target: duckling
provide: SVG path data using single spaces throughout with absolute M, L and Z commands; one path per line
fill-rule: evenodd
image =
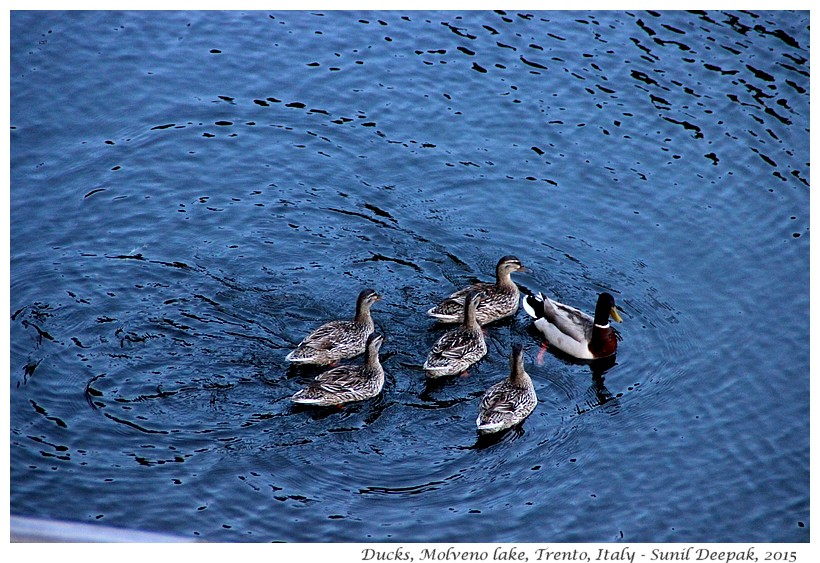
M 340 360 L 357 356 L 365 351 L 365 346 L 368 336 L 373 333 L 375 328 L 370 309 L 373 303 L 380 300 L 381 296 L 371 289 L 366 289 L 360 293 L 357 300 L 355 317 L 352 321 L 348 320 L 335 320 L 322 325 L 302 340 L 295 350 L 289 353 L 285 359 L 291 362 L 303 364 L 326 365 L 333 364 Z
M 576 308 L 557 302 L 545 297 L 540 293 L 524 297 L 522 304 L 525 311 L 535 319 L 534 325 L 546 338 L 548 343 L 569 355 L 579 359 L 589 360 L 607 357 L 615 354 L 617 347 L 617 338 L 609 322 L 609 317 L 618 322 L 623 322 L 617 310 L 612 294 L 604 292 L 599 295 L 596 306 L 594 318 Z
M 479 412 L 476 422 L 478 434 L 488 434 L 500 431 L 514 426 L 522 421 L 533 412 L 537 403 L 536 393 L 531 379 L 524 369 L 523 356 L 523 347 L 519 344 L 514 344 L 510 359 L 510 373 L 509 377 L 491 386 L 482 397 L 479 408 Z
M 379 360 L 379 350 L 383 342 L 383 335 L 374 332 L 367 339 L 364 364 L 360 366 L 346 365 L 335 367 L 320 374 L 305 388 L 294 394 L 291 399 L 294 403 L 308 405 L 324 406 L 339 405 L 350 402 L 363 400 L 374 397 L 381 392 L 384 382 L 384 371 Z
M 501 258 L 496 267 L 496 283 L 480 282 L 460 290 L 452 294 L 438 305 L 428 310 L 427 314 L 445 323 L 459 323 L 463 318 L 464 301 L 466 294 L 472 291 L 480 291 L 484 296 L 476 311 L 478 323 L 484 325 L 499 319 L 515 314 L 519 305 L 519 289 L 509 276 L 512 272 L 525 270 L 519 259 L 514 256 L 509 255 Z
M 465 314 L 461 325 L 443 334 L 434 345 L 423 366 L 428 378 L 433 378 L 460 373 L 483 357 L 487 352 L 487 348 L 482 330 L 477 320 L 477 306 L 481 301 L 481 295 L 471 291 L 465 298 Z

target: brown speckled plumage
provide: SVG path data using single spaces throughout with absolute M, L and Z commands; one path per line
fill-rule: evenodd
M 509 377 L 493 385 L 485 392 L 480 403 L 478 416 L 476 420 L 477 430 L 480 434 L 487 434 L 500 431 L 513 426 L 524 420 L 536 407 L 537 399 L 534 387 L 531 379 L 524 369 L 523 362 L 523 347 L 519 344 L 515 344 L 510 359 L 510 373 Z
M 376 396 L 381 392 L 384 382 L 384 372 L 379 360 L 379 350 L 384 338 L 379 333 L 373 333 L 368 337 L 366 348 L 364 365 L 358 366 L 346 365 L 333 368 L 320 374 L 305 388 L 294 394 L 291 399 L 294 403 L 321 406 L 339 405 L 350 402 L 364 400 Z
M 470 292 L 480 292 L 483 297 L 476 310 L 477 321 L 481 326 L 499 319 L 512 315 L 517 311 L 519 304 L 519 289 L 510 276 L 511 272 L 519 271 L 524 269 L 519 259 L 514 256 L 504 256 L 498 262 L 496 268 L 496 283 L 480 282 L 459 290 L 452 294 L 438 305 L 428 310 L 429 315 L 445 323 L 457 323 L 463 321 L 464 298 Z
M 480 304 L 481 294 L 469 293 L 465 299 L 466 315 L 460 326 L 449 331 L 442 335 L 434 345 L 423 366 L 429 378 L 433 378 L 460 373 L 479 360 L 487 353 L 487 349 L 482 330 L 476 319 L 476 305 Z
M 300 342 L 296 349 L 286 356 L 286 360 L 294 363 L 320 365 L 329 365 L 344 359 L 356 356 L 364 352 L 367 339 L 373 332 L 375 327 L 370 311 L 371 305 L 382 298 L 373 289 L 366 289 L 359 294 L 357 301 L 355 318 L 351 320 L 337 320 L 329 322 L 319 327 Z

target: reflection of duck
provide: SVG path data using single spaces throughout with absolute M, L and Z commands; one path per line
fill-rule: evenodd
M 616 364 L 616 356 L 612 355 L 605 358 L 593 361 L 589 365 L 592 377 L 592 383 L 585 393 L 585 401 L 589 409 L 599 407 L 618 399 L 605 385 L 605 375 L 609 369 Z
M 605 377 L 601 374 L 593 373 L 592 379 L 592 383 L 590 390 L 594 395 L 597 402 L 596 406 L 601 406 L 615 399 L 615 397 L 605 384 Z
M 618 322 L 623 322 L 615 306 L 614 298 L 608 293 L 601 293 L 598 298 L 594 318 L 579 310 L 547 298 L 539 294 L 526 296 L 522 299 L 522 305 L 526 312 L 535 319 L 534 325 L 545 337 L 550 344 L 573 357 L 581 359 L 595 359 L 610 356 L 616 352 L 618 338 L 609 323 L 609 317 Z
M 476 316 L 479 324 L 484 325 L 490 322 L 512 315 L 517 311 L 519 303 L 519 291 L 517 286 L 510 277 L 510 273 L 524 269 L 519 259 L 514 256 L 504 256 L 498 262 L 496 268 L 496 283 L 480 282 L 459 290 L 452 294 L 438 305 L 428 310 L 428 314 L 445 323 L 457 323 L 463 319 L 464 302 L 466 295 L 470 292 L 480 291 L 484 296 L 477 308 Z
M 515 344 L 510 359 L 510 373 L 509 377 L 491 386 L 482 397 L 476 422 L 479 434 L 488 434 L 500 431 L 513 426 L 524 420 L 534 409 L 537 403 L 536 393 L 531 379 L 524 369 L 523 360 L 523 347 L 519 344 Z
M 451 330 L 442 335 L 434 345 L 423 366 L 429 377 L 438 377 L 460 373 L 479 360 L 487 353 L 487 349 L 482 330 L 477 320 L 476 307 L 483 297 L 471 291 L 465 298 L 465 314 L 461 326 Z
M 342 359 L 354 357 L 365 351 L 365 345 L 368 337 L 374 330 L 374 323 L 370 311 L 371 305 L 382 298 L 373 289 L 366 289 L 359 294 L 357 301 L 355 318 L 351 320 L 335 320 L 322 325 L 310 334 L 290 353 L 286 356 L 286 360 L 294 363 L 324 365 L 332 364 Z
M 359 401 L 376 396 L 381 392 L 384 382 L 384 371 L 379 360 L 379 350 L 384 338 L 379 333 L 373 333 L 367 339 L 364 364 L 360 366 L 345 365 L 333 368 L 320 374 L 305 388 L 294 394 L 290 399 L 294 402 L 300 404 L 323 406 L 336 405 L 354 401 Z

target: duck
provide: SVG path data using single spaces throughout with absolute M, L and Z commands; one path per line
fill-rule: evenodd
M 465 314 L 461 325 L 443 334 L 434 345 L 423 365 L 427 378 L 435 378 L 460 373 L 481 359 L 487 352 L 487 347 L 481 327 L 477 320 L 477 307 L 483 298 L 481 294 L 476 292 L 469 292 L 465 298 Z
M 296 348 L 287 355 L 285 359 L 290 362 L 298 364 L 327 365 L 334 364 L 343 359 L 351 358 L 361 354 L 365 351 L 367 339 L 376 330 L 371 314 L 371 306 L 382 298 L 377 292 L 371 289 L 362 290 L 357 299 L 355 316 L 353 320 L 335 320 L 324 324 L 312 332 L 301 341 Z
M 510 372 L 509 377 L 491 386 L 484 394 L 480 402 L 478 416 L 476 420 L 477 432 L 481 434 L 489 434 L 498 432 L 517 425 L 532 413 L 537 403 L 537 398 L 533 383 L 530 377 L 524 369 L 523 346 L 517 342 L 513 347 L 510 359 Z
M 594 318 L 573 307 L 557 302 L 539 293 L 535 295 L 527 295 L 522 300 L 522 307 L 534 319 L 534 325 L 554 347 L 575 358 L 583 360 L 591 360 L 613 356 L 617 351 L 617 337 L 609 322 L 610 317 L 615 321 L 621 323 L 622 319 L 617 310 L 614 298 L 610 293 L 604 292 L 598 295 Z
M 366 343 L 365 357 L 363 365 L 343 365 L 332 368 L 320 374 L 303 389 L 291 396 L 291 401 L 297 404 L 320 406 L 334 406 L 367 399 L 377 396 L 382 390 L 384 383 L 384 371 L 379 359 L 379 351 L 383 341 L 383 336 L 379 333 L 375 332 L 368 336 Z
M 496 283 L 478 282 L 453 293 L 438 305 L 428 310 L 427 314 L 444 323 L 457 323 L 462 321 L 465 296 L 470 292 L 481 292 L 483 297 L 476 311 L 478 323 L 482 326 L 492 322 L 515 314 L 518 310 L 520 294 L 517 285 L 512 281 L 510 274 L 517 271 L 525 271 L 526 269 L 518 258 L 511 255 L 501 257 L 496 266 Z

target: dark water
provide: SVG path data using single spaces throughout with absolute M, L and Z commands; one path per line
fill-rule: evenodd
M 10 464 L 12 514 L 160 531 L 215 541 L 303 541 L 808 542 L 809 529 L 809 12 L 717 12 L 662 12 L 356 12 L 13 12 L 11 19 L 11 97 Z M 618 360 L 603 373 L 540 350 L 525 313 L 488 327 L 489 355 L 466 376 L 428 386 L 419 367 L 441 330 L 422 313 L 444 295 L 474 280 L 489 280 L 498 257 L 514 253 L 532 270 L 514 277 L 524 291 L 541 291 L 591 311 L 597 291 L 613 292 L 624 316 Z M 340 410 L 294 408 L 288 400 L 315 372 L 289 369 L 283 357 L 306 332 L 330 318 L 351 316 L 356 295 L 367 286 L 386 296 L 374 308 L 375 321 L 386 337 L 382 355 L 388 378 L 381 397 Z M 540 403 L 521 429 L 491 443 L 476 443 L 474 421 L 481 392 L 505 375 L 512 343 L 523 342 Z

